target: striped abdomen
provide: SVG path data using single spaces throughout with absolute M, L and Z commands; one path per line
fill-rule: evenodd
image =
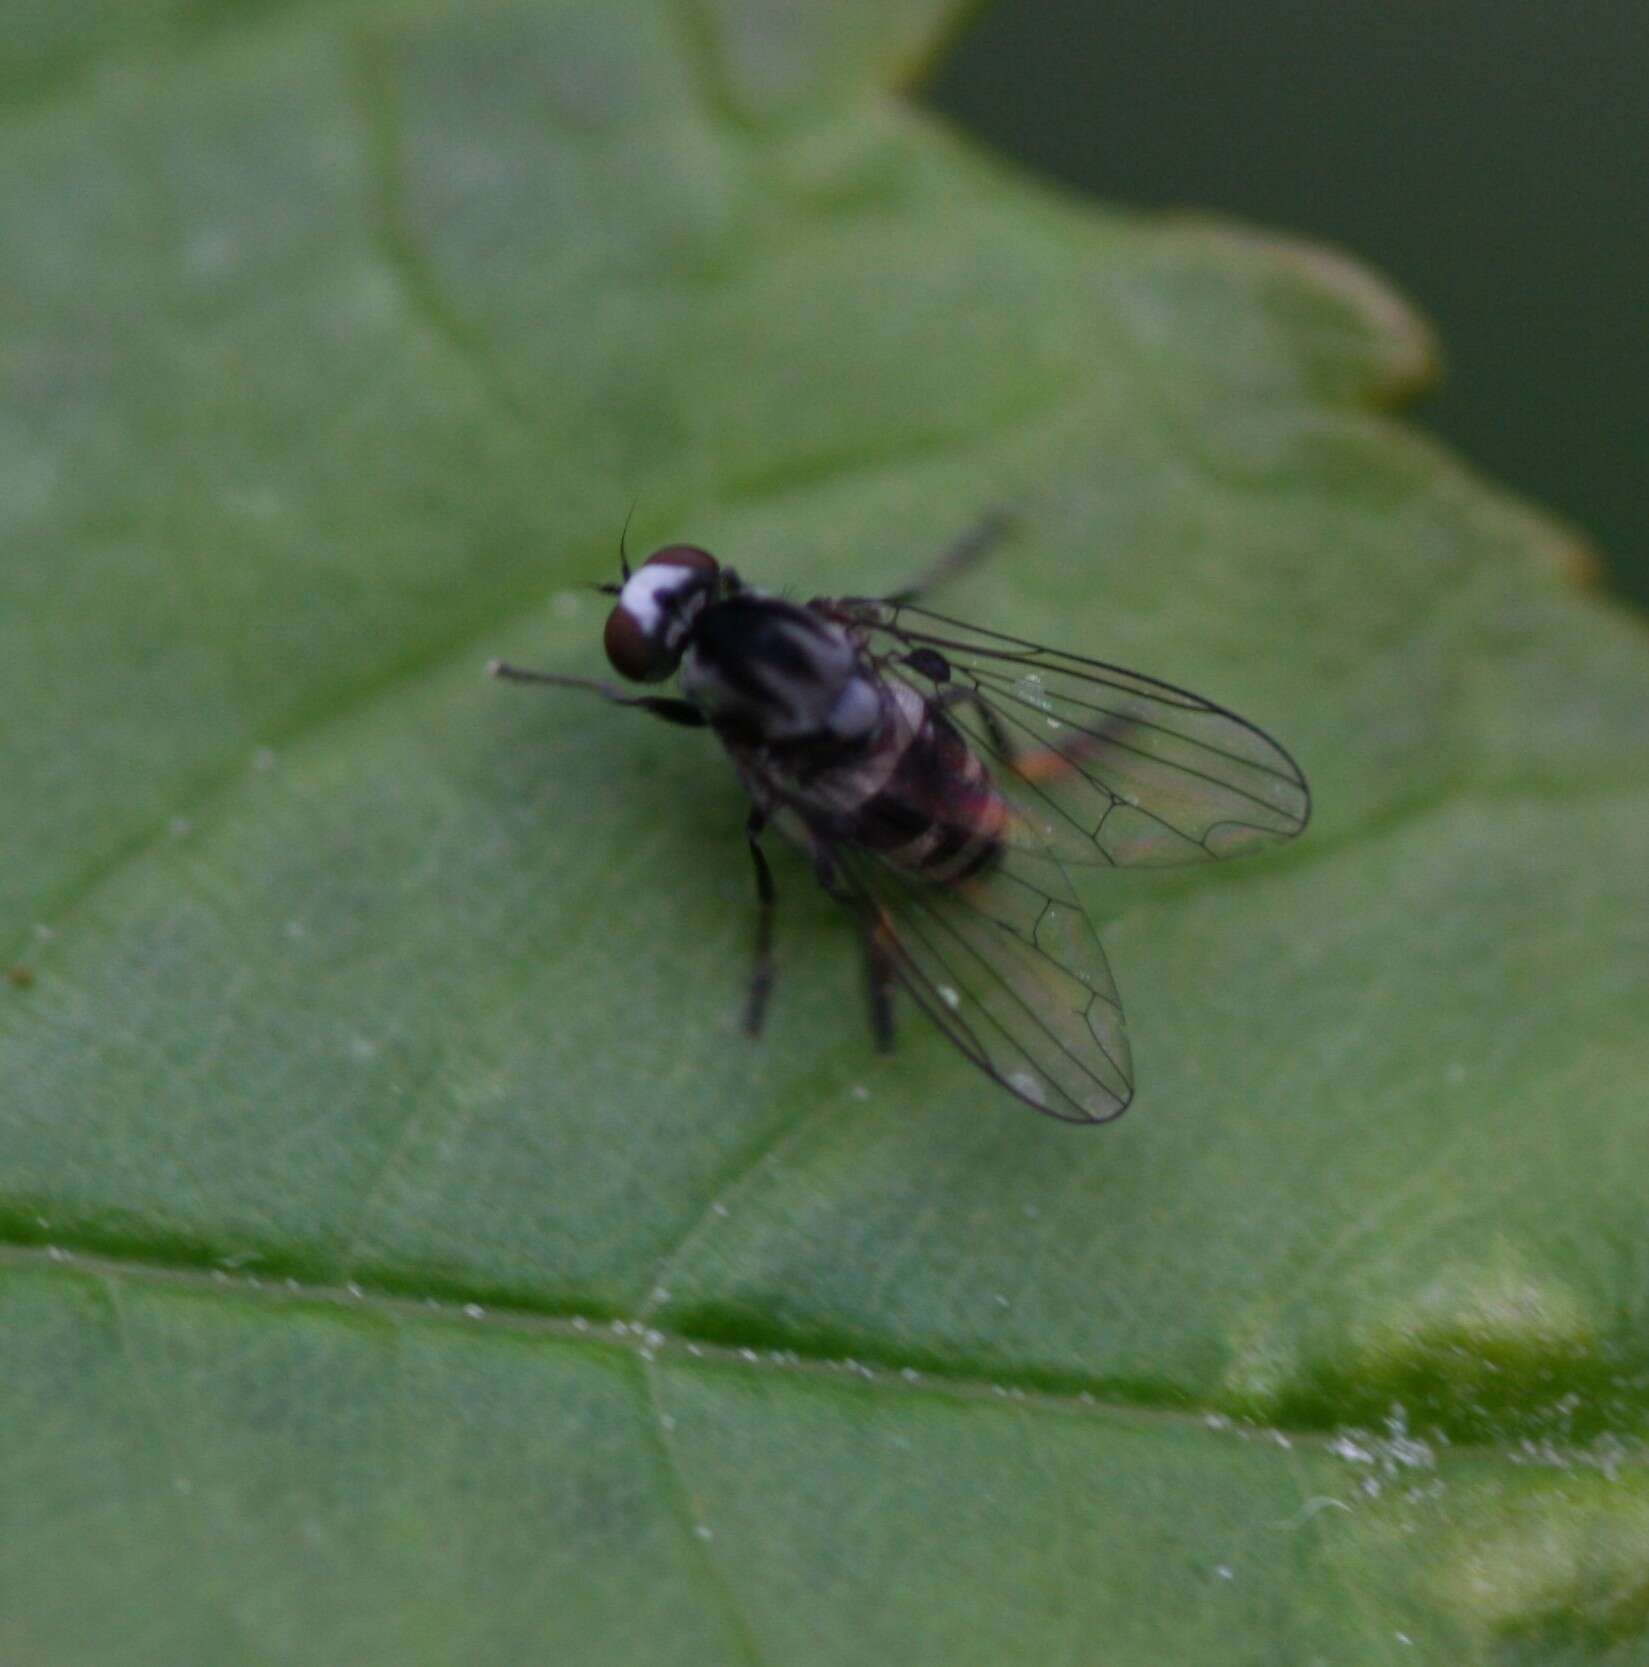
M 982 872 L 998 854 L 1010 810 L 992 783 L 984 762 L 941 711 L 906 684 L 885 684 L 891 708 L 871 757 L 846 776 L 834 797 L 851 819 L 852 839 L 902 869 L 937 882 L 955 884 Z M 841 803 L 856 789 L 857 804 Z

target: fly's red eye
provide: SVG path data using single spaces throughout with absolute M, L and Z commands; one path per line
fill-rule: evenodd
M 632 681 L 655 681 L 667 675 L 672 667 L 667 663 L 660 665 L 660 644 L 644 630 L 634 615 L 621 604 L 610 613 L 604 631 L 604 647 L 610 663 L 620 675 Z

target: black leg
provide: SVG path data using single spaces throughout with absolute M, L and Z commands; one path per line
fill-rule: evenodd
M 916 602 L 931 589 L 960 575 L 995 548 L 1012 528 L 1014 518 L 1007 510 L 999 508 L 986 513 L 960 538 L 945 550 L 910 584 L 890 594 L 885 600 L 894 603 Z
M 708 721 L 700 709 L 688 701 L 679 698 L 630 696 L 615 686 L 597 681 L 529 670 L 494 660 L 488 667 L 489 674 L 502 680 L 581 689 L 596 693 L 613 704 L 641 709 L 665 721 L 687 727 L 704 727 Z
M 940 708 L 960 704 L 967 704 L 976 710 L 992 747 L 1004 762 L 1011 763 L 1016 749 L 1007 736 L 995 712 L 974 688 L 958 684 L 950 684 L 936 692 L 935 702 Z
M 828 846 L 815 838 L 812 849 L 816 877 L 827 894 L 851 909 L 861 922 L 866 964 L 871 1026 L 874 1044 L 879 1052 L 891 1052 L 894 1045 L 892 994 L 896 973 L 891 933 L 883 912 L 866 898 L 863 902 L 842 887 Z
M 773 982 L 772 927 L 776 903 L 776 890 L 769 865 L 760 844 L 760 838 L 767 821 L 766 813 L 753 806 L 746 824 L 747 842 L 755 867 L 758 908 L 756 957 L 749 992 L 745 1028 L 751 1036 L 759 1035 L 763 1024 L 767 1002 Z
M 895 978 L 895 966 L 887 928 L 879 912 L 875 918 L 867 921 L 864 935 L 870 1020 L 874 1045 L 879 1052 L 888 1053 L 894 1049 L 892 992 Z

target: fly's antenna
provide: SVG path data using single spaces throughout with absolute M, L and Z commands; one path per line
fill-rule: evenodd
M 627 532 L 639 500 L 633 500 L 621 529 L 619 544 L 620 567 L 622 580 L 627 582 L 631 576 L 632 571 L 627 553 Z M 591 587 L 600 594 L 614 596 L 622 595 L 623 585 L 609 582 L 596 582 Z
M 631 570 L 627 554 L 626 541 L 628 528 L 634 515 L 638 500 L 633 500 L 621 529 L 619 545 L 621 572 L 623 579 L 627 582 L 631 575 Z

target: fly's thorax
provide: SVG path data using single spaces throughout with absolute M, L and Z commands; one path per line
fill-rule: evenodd
M 763 744 L 783 744 L 814 738 L 843 742 L 868 737 L 882 719 L 882 702 L 875 679 L 862 662 L 856 644 L 844 628 L 806 607 L 755 592 L 739 592 L 706 608 L 697 619 L 681 662 L 681 690 L 715 722 Z

